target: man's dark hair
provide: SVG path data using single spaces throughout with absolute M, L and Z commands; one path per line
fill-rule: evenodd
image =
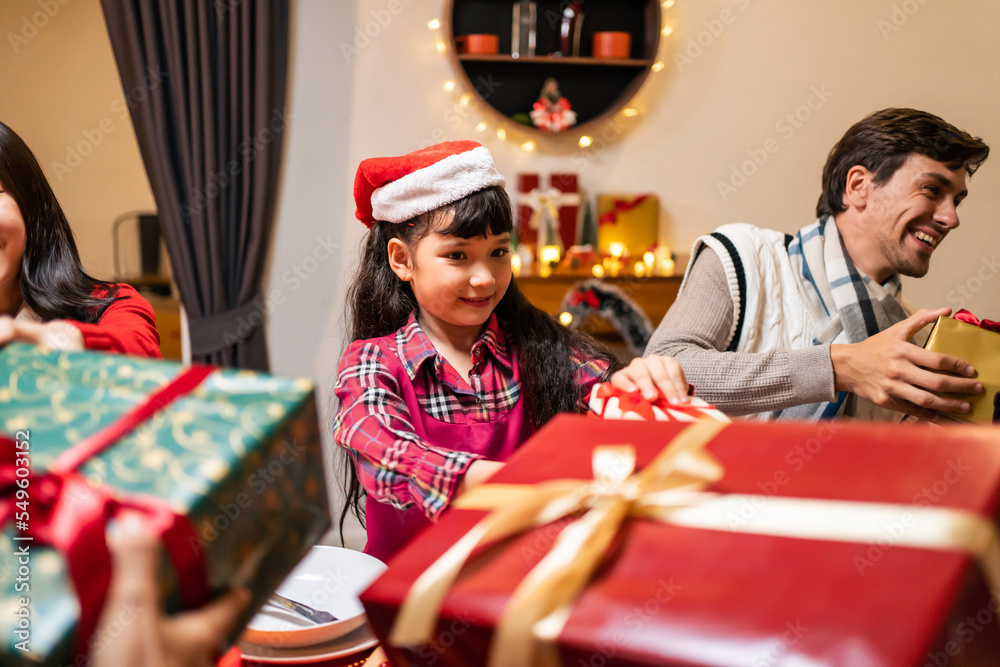
M 971 176 L 989 156 L 989 148 L 981 139 L 956 128 L 939 117 L 923 111 L 906 108 L 889 108 L 875 112 L 852 126 L 830 152 L 822 173 L 822 193 L 816 207 L 817 217 L 836 215 L 846 210 L 843 200 L 847 175 L 851 168 L 857 165 L 863 166 L 875 175 L 874 183 L 879 186 L 888 181 L 913 152 L 945 164 L 952 170 L 963 168 Z

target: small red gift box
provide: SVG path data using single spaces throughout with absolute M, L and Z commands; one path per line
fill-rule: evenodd
M 480 665 L 497 664 L 538 665 L 757 665 L 786 664 L 876 666 L 997 664 L 1000 648 L 997 601 L 988 594 L 1000 581 L 1000 554 L 994 529 L 1000 488 L 999 432 L 993 428 L 834 423 L 681 423 L 601 421 L 569 415 L 558 417 L 538 433 L 490 481 L 463 497 L 457 504 L 497 510 L 453 509 L 390 561 L 389 570 L 362 595 L 368 617 L 394 665 Z M 617 482 L 591 483 L 591 451 L 609 443 L 634 445 L 639 474 Z M 483 528 L 510 534 L 491 545 L 474 547 Z M 558 506 L 580 493 L 581 512 Z M 536 527 L 506 531 L 504 524 L 521 520 Z M 524 509 L 533 504 L 551 523 Z M 436 616 L 437 591 L 444 595 Z
M 575 245 L 578 235 L 578 222 L 581 200 L 578 188 L 577 175 L 572 173 L 554 173 L 549 175 L 549 188 L 543 188 L 538 174 L 524 174 L 518 175 L 518 242 L 536 247 L 540 235 L 549 242 L 543 244 L 560 245 L 565 248 Z M 551 227 L 548 234 L 543 226 Z

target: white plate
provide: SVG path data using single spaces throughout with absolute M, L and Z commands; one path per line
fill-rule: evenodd
M 279 648 L 242 641 L 238 645 L 244 659 L 265 664 L 305 664 L 319 661 L 347 657 L 377 645 L 377 640 L 366 623 L 346 635 L 324 643 L 300 648 Z
M 387 568 L 377 559 L 361 552 L 338 547 L 318 545 L 313 548 L 276 590 L 279 594 L 318 610 L 329 612 L 339 620 L 330 623 L 316 624 L 295 613 L 267 602 L 250 622 L 242 638 L 246 642 L 284 649 L 318 644 L 345 636 L 364 624 L 366 617 L 358 595 Z

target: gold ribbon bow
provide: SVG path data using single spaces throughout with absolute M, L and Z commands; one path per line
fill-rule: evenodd
M 559 208 L 566 206 L 579 206 L 581 202 L 580 193 L 565 193 L 554 187 L 544 189 L 536 187 L 530 191 L 521 195 L 519 199 L 520 203 L 532 209 L 532 214 L 528 223 L 529 227 L 539 232 L 539 236 L 545 241 L 542 245 L 554 243 L 559 234 L 560 222 Z
M 431 641 L 444 597 L 475 548 L 583 511 L 584 515 L 561 531 L 549 553 L 532 569 L 516 589 L 498 621 L 486 665 L 560 665 L 555 645 L 575 601 L 584 589 L 625 519 L 644 518 L 679 526 L 806 539 L 872 543 L 903 515 L 920 513 L 907 521 L 909 529 L 894 542 L 897 546 L 963 551 L 978 558 L 992 592 L 1000 590 L 1000 545 L 993 524 L 979 516 L 962 510 L 879 503 L 771 497 L 744 526 L 729 526 L 729 517 L 738 516 L 741 505 L 756 498 L 748 495 L 707 493 L 703 490 L 723 477 L 723 467 L 703 447 L 729 424 L 705 420 L 689 425 L 643 470 L 634 474 L 635 456 L 632 446 L 597 447 L 593 453 L 594 480 L 555 480 L 535 485 L 483 484 L 455 501 L 455 508 L 492 510 L 418 577 L 404 599 L 388 641 L 395 646 L 413 646 Z

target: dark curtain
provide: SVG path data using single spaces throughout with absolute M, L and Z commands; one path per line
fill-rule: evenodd
M 273 223 L 281 146 L 286 122 L 284 106 L 287 75 L 289 0 L 101 0 L 128 107 L 151 184 L 180 295 L 189 318 L 193 362 L 268 371 L 269 362 L 263 325 L 266 312 L 260 286 Z

